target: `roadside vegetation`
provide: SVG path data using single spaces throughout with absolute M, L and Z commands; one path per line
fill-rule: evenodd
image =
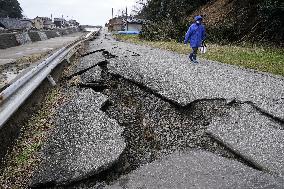
M 272 44 L 283 47 L 284 35 L 284 15 L 283 0 L 247 0 L 243 1 L 233 0 L 138 0 L 138 16 L 148 21 L 144 23 L 143 28 L 142 37 L 147 40 L 167 40 L 172 39 L 177 41 L 181 41 L 187 30 L 189 25 L 194 21 L 193 18 L 197 15 L 202 15 L 208 32 L 208 38 L 209 40 L 219 44 L 237 44 L 243 42 Z
M 208 52 L 205 54 L 203 54 L 199 57 L 206 59 L 221 62 L 227 64 L 237 65 L 238 66 L 264 72 L 272 73 L 272 74 L 284 76 L 284 48 L 268 47 L 262 47 L 256 46 L 250 47 L 242 46 L 224 45 L 212 44 L 208 44 Z M 153 47 L 177 52 L 183 54 L 187 54 L 191 51 L 190 47 L 185 45 L 181 43 L 177 43 L 175 40 L 169 41 L 150 41 L 142 39 L 135 35 L 115 35 L 115 38 L 118 40 L 139 44 L 147 45 Z
M 53 127 L 53 117 L 55 113 L 55 109 L 63 100 L 58 86 L 49 92 L 45 98 L 44 102 L 42 106 L 38 112 L 31 116 L 30 120 L 25 124 L 23 128 L 20 136 L 8 157 L 7 156 L 4 164 L 5 168 L 0 172 L 0 184 L 1 188 L 27 188 L 28 185 L 33 172 L 36 170 L 39 163 L 38 153 L 48 136 L 50 131 Z
M 0 0 L 0 8 L 1 6 L 0 13 L 0 18 L 4 18 L 8 17 L 13 18 L 21 18 L 23 17 L 22 13 L 23 11 L 21 7 L 20 6 L 20 2 L 19 4 L 18 0 Z

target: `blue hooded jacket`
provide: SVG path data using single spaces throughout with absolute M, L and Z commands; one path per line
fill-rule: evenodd
M 202 45 L 202 41 L 205 40 L 206 36 L 206 33 L 205 28 L 203 24 L 201 24 L 193 23 L 189 28 L 186 34 L 184 43 L 187 44 L 189 40 L 190 42 L 190 46 L 193 48 L 197 48 L 201 46 Z M 203 18 L 200 16 L 196 16 L 195 19 L 195 21 L 200 20 Z

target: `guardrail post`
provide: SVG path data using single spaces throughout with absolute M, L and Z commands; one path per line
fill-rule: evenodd
M 57 85 L 55 81 L 51 75 L 48 75 L 47 78 L 49 82 L 50 82 L 53 87 Z

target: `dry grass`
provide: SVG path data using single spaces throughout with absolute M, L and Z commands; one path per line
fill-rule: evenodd
M 202 6 L 191 14 L 188 19 L 188 21 L 193 21 L 194 16 L 198 15 L 202 15 L 203 16 L 205 25 L 208 26 L 213 27 L 211 26 L 216 26 L 221 23 L 222 23 L 229 13 L 233 10 L 233 6 L 235 2 L 236 1 L 226 0 L 216 0 L 218 1 L 213 1 L 203 6 Z
M 30 118 L 30 119 L 22 129 L 20 137 L 17 141 L 12 151 L 6 159 L 5 166 L 4 170 L 1 170 L 0 181 L 0 188 L 27 188 L 30 181 L 30 178 L 37 167 L 39 163 L 38 152 L 46 140 L 50 131 L 53 127 L 53 117 L 56 111 L 56 107 L 63 101 L 60 91 L 58 87 L 56 87 L 49 92 L 45 98 L 44 102 L 42 106 L 38 112 Z
M 24 63 L 34 63 L 45 57 L 51 53 L 53 52 L 51 51 L 46 51 L 46 52 L 35 54 L 33 54 L 29 56 L 25 56 L 18 59 L 17 59 L 15 63 L 17 64 Z
M 205 59 L 221 62 L 227 64 L 237 65 L 238 66 L 264 72 L 272 73 L 272 74 L 284 76 L 284 49 L 277 48 L 259 47 L 245 47 L 225 45 L 221 46 L 216 44 L 208 44 L 208 53 L 199 56 Z M 149 41 L 141 40 L 138 36 L 130 35 L 115 35 L 116 39 L 137 44 L 142 44 L 157 48 L 173 51 L 183 54 L 187 54 L 191 51 L 190 47 L 183 44 L 177 43 L 174 41 L 167 42 L 159 41 Z

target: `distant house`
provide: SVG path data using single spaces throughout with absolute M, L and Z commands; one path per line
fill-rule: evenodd
M 25 19 L 24 20 L 13 18 L 0 18 L 0 27 L 5 28 L 3 29 L 14 30 L 31 30 L 29 29 L 33 28 L 32 21 Z
M 68 23 L 69 27 L 78 27 L 79 26 L 79 22 L 78 22 L 75 20 L 69 20 Z
M 67 22 L 66 21 L 64 18 L 54 18 L 54 23 L 57 28 L 64 28 L 65 27 Z
M 19 20 L 21 21 L 23 26 L 24 26 L 25 29 L 29 30 L 33 28 L 33 21 L 30 19 L 29 19 L 25 18 L 27 19 L 23 19 Z
M 118 17 L 111 19 L 109 22 L 108 26 L 108 30 L 111 32 L 116 31 L 120 31 L 124 30 L 124 21 L 122 17 Z
M 128 17 L 127 22 L 125 18 L 119 17 L 117 18 L 115 18 L 111 19 L 107 25 L 110 32 L 117 31 L 136 31 L 141 32 L 142 28 L 142 27 L 144 20 L 140 19 L 133 18 L 129 18 Z
M 127 23 L 128 29 L 126 28 L 127 31 L 136 31 L 141 32 L 142 28 L 142 27 L 144 20 L 140 19 L 132 18 L 128 19 L 127 18 Z
M 47 17 L 35 17 L 37 18 L 33 19 L 33 24 L 34 28 L 39 29 L 37 30 L 46 29 L 54 29 L 56 27 L 54 23 L 53 23 L 51 18 Z
M 52 21 L 51 19 L 47 19 L 49 20 L 45 20 L 43 24 L 44 25 L 44 29 L 52 29 L 56 28 L 56 26 Z
M 43 17 L 37 17 L 33 19 L 33 27 L 39 30 L 43 29 L 44 27 L 44 21 Z

